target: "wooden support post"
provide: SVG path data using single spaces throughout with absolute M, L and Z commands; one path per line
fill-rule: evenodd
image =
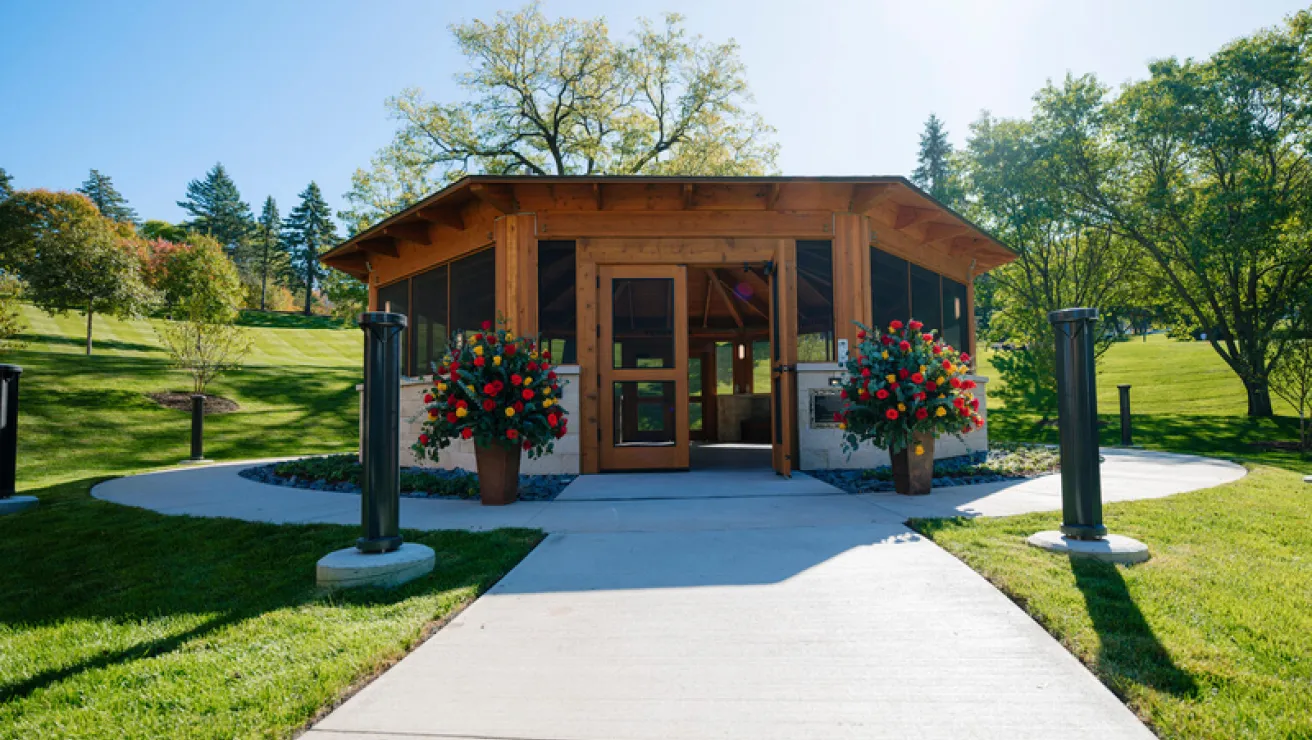
M 537 245 L 533 214 L 512 214 L 496 220 L 493 231 L 496 251 L 497 284 L 496 291 L 498 316 L 506 320 L 508 329 L 518 335 L 531 336 L 537 333 Z
M 870 226 L 868 216 L 851 213 L 835 213 L 833 246 L 834 310 L 835 339 L 847 339 L 850 347 L 855 347 L 858 328 L 853 322 L 860 322 L 868 326 L 871 320 L 869 249 Z

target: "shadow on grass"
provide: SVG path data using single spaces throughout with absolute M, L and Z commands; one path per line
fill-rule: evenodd
M 37 509 L 0 520 L 0 591 L 0 622 L 9 627 L 18 665 L 31 667 L 0 678 L 0 703 L 18 699 L 78 675 L 177 651 L 191 642 L 268 613 L 311 604 L 350 607 L 396 604 L 411 598 L 464 588 L 483 593 L 540 541 L 541 533 L 529 530 L 497 530 L 489 533 L 404 531 L 407 541 L 426 543 L 436 551 L 439 568 L 432 574 L 394 590 L 364 589 L 328 593 L 314 586 L 314 565 L 324 554 L 351 544 L 359 528 L 333 525 L 274 525 L 213 518 L 175 517 L 94 500 L 88 492 L 99 479 L 88 479 L 26 491 L 42 499 Z M 50 548 L 53 533 L 69 545 Z
M 1083 595 L 1093 628 L 1099 637 L 1100 647 L 1097 659 L 1101 673 L 1115 681 L 1126 680 L 1183 698 L 1197 696 L 1198 686 L 1192 675 L 1176 666 L 1167 650 L 1160 642 L 1133 599 L 1121 574 L 1115 565 L 1082 558 L 1071 558 L 1070 563 L 1077 587 Z
M 41 351 L 53 346 L 69 346 L 84 350 L 85 346 L 85 337 L 60 336 L 45 334 L 24 334 L 17 337 L 21 340 L 28 343 L 27 351 Z M 97 351 L 113 350 L 118 351 L 129 351 L 149 353 L 160 353 L 164 351 L 159 346 L 109 339 L 100 339 L 93 334 L 93 358 Z
M 351 327 L 352 324 L 331 316 L 306 315 L 299 313 L 252 310 L 243 310 L 238 320 L 238 325 L 246 327 L 261 328 L 322 329 L 329 329 L 338 330 Z

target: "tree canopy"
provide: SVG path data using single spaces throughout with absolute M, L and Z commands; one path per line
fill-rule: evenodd
M 271 277 L 276 281 L 278 277 L 287 273 L 290 268 L 288 251 L 283 241 L 282 228 L 283 222 L 276 201 L 272 196 L 267 196 L 253 235 L 252 269 L 259 281 L 259 308 L 264 311 L 267 307 L 268 290 Z
M 748 107 L 752 99 L 736 42 L 713 43 L 685 31 L 682 16 L 667 13 L 660 23 L 641 18 L 631 39 L 615 41 L 603 19 L 547 18 L 535 2 L 515 13 L 499 12 L 493 20 L 453 25 L 451 31 L 470 68 L 456 77 L 468 98 L 454 103 L 428 102 L 419 90 L 409 89 L 386 102 L 400 126 L 393 141 L 375 156 L 369 169 L 356 171 L 342 218 L 353 232 L 417 200 L 438 186 L 466 174 L 633 174 L 756 175 L 774 172 L 777 152 L 772 129 Z
M 3 200 L 13 193 L 12 178 L 4 168 L 0 167 L 0 200 Z
M 958 204 L 959 196 L 952 160 L 954 151 L 942 122 L 935 114 L 931 113 L 921 134 L 917 159 L 917 166 L 911 176 L 913 182 L 930 193 L 935 198 L 941 202 L 953 206 Z
M 176 204 L 192 215 L 192 220 L 184 226 L 215 238 L 231 256 L 241 249 L 254 228 L 254 219 L 249 205 L 242 200 L 238 188 L 221 163 L 216 163 L 207 173 L 203 179 L 189 181 L 186 190 L 186 199 Z
M 137 213 L 131 208 L 126 199 L 114 186 L 110 177 L 92 168 L 88 177 L 76 191 L 88 198 L 104 216 L 116 222 L 135 225 L 138 221 Z
M 314 289 L 318 279 L 318 256 L 338 239 L 330 208 L 324 199 L 318 184 L 312 181 L 299 195 L 301 202 L 293 209 L 284 222 L 284 237 L 292 253 L 291 267 L 304 290 L 304 313 L 309 316 L 312 312 Z

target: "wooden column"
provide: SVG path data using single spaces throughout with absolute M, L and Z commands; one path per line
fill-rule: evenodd
M 497 291 L 497 310 L 500 318 L 504 318 L 509 329 L 516 334 L 528 336 L 537 333 L 537 242 L 535 230 L 535 214 L 508 214 L 496 220 L 493 229 L 496 253 Z
M 965 350 L 971 357 L 970 365 L 973 373 L 976 367 L 976 327 L 975 304 L 974 263 L 967 272 L 966 289 L 966 305 L 963 318 L 965 322 Z
M 868 326 L 871 320 L 870 265 L 870 224 L 868 216 L 852 213 L 835 213 L 833 233 L 834 321 L 836 339 L 847 339 L 850 347 L 855 347 L 858 328 L 853 322 L 860 322 Z
M 576 241 L 577 361 L 581 369 L 578 379 L 578 387 L 572 391 L 579 394 L 579 417 L 577 427 L 579 431 L 580 469 L 581 473 L 596 473 L 600 471 L 600 446 L 598 432 L 600 425 L 600 399 L 598 381 L 599 368 L 597 331 L 599 319 L 598 314 L 597 266 L 585 238 Z

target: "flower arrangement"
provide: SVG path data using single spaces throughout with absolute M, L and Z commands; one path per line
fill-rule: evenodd
M 978 415 L 979 401 L 971 392 L 977 384 L 966 376 L 969 366 L 969 356 L 934 338 L 932 332 L 924 332 L 922 323 L 913 319 L 906 322 L 892 321 L 886 332 L 869 330 L 859 324 L 858 347 L 846 364 L 846 376 L 840 395 L 846 402 L 842 411 L 835 414 L 835 419 L 845 431 L 843 447 L 850 453 L 868 441 L 895 454 L 914 446 L 914 455 L 924 455 L 923 446 L 914 440 L 919 435 L 928 435 L 931 439 L 946 434 L 961 435 L 982 427 L 985 421 Z
M 417 441 L 412 447 L 417 458 L 437 460 L 441 449 L 448 447 L 453 439 L 473 440 L 478 447 L 502 446 L 510 450 L 523 450 L 533 459 L 552 452 L 554 441 L 567 434 L 566 410 L 560 404 L 562 386 L 552 366 L 549 350 L 539 350 L 533 340 L 516 336 L 503 329 L 492 330 L 492 322 L 484 322 L 481 332 L 457 331 L 451 340 L 450 349 L 436 368 L 432 385 L 423 396 L 427 417 Z

